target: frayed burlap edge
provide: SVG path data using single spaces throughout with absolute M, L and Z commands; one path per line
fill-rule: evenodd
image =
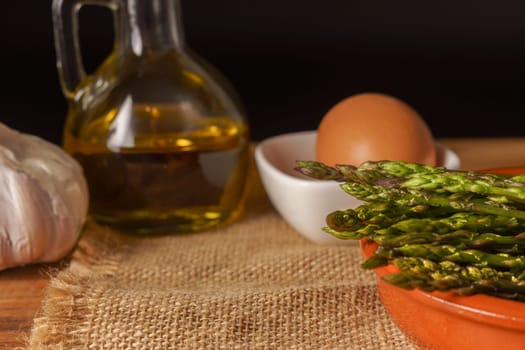
M 95 277 L 101 275 L 110 276 L 116 274 L 123 255 L 127 252 L 127 247 L 121 236 L 107 229 L 96 226 L 92 223 L 88 223 L 73 255 L 70 265 L 52 278 L 45 292 L 46 297 L 37 316 L 34 320 L 30 336 L 27 340 L 27 349 L 76 349 L 85 348 L 85 341 L 89 338 L 90 322 L 92 311 L 89 306 L 91 297 L 85 295 L 85 291 Z

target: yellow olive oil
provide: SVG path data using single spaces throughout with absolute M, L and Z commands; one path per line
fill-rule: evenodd
M 65 126 L 64 148 L 76 158 L 83 167 L 90 191 L 90 214 L 95 221 L 125 230 L 140 233 L 162 233 L 199 231 L 216 227 L 234 221 L 241 212 L 249 159 L 249 139 L 246 125 L 234 122 L 235 118 L 223 117 L 204 117 L 188 111 L 185 105 L 168 105 L 136 104 L 131 108 L 114 109 L 76 128 L 71 124 Z

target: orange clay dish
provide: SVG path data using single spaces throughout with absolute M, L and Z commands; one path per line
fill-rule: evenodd
M 377 279 L 377 285 L 381 300 L 389 314 L 407 336 L 424 349 L 441 350 L 491 350 L 501 348 L 507 350 L 525 350 L 525 302 L 515 301 L 482 294 L 467 296 L 461 296 L 451 292 L 426 292 L 419 290 L 406 290 L 384 281 L 381 277 L 399 271 L 392 265 L 375 268 Z M 364 238 L 361 242 L 361 248 L 365 259 L 373 256 L 378 244 L 374 242 Z M 502 174 L 525 174 L 525 167 L 484 170 L 484 172 Z

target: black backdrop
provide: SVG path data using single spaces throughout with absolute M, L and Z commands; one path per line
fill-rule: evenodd
M 222 71 L 237 89 L 245 105 L 255 141 L 278 133 L 316 128 L 322 116 L 331 106 L 344 97 L 363 91 L 381 91 L 405 100 L 421 113 L 437 137 L 524 136 L 525 65 L 525 2 L 521 0 L 503 1 L 486 0 L 398 1 L 380 0 L 301 0 L 181 0 L 187 44 Z M 17 0 L 3 3 L 0 12 L 1 68 L 0 121 L 25 132 L 36 134 L 59 144 L 66 111 L 66 105 L 59 86 L 55 65 L 50 0 Z M 111 17 L 107 11 L 89 7 L 81 11 L 81 37 L 86 68 L 90 72 L 111 49 Z

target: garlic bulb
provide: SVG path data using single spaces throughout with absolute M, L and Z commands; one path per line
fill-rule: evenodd
M 36 136 L 20 133 L 0 123 L 0 270 L 16 266 L 39 262 L 53 262 L 67 255 L 76 243 L 86 219 L 88 207 L 88 192 L 87 185 L 80 166 L 72 157 L 59 147 Z

